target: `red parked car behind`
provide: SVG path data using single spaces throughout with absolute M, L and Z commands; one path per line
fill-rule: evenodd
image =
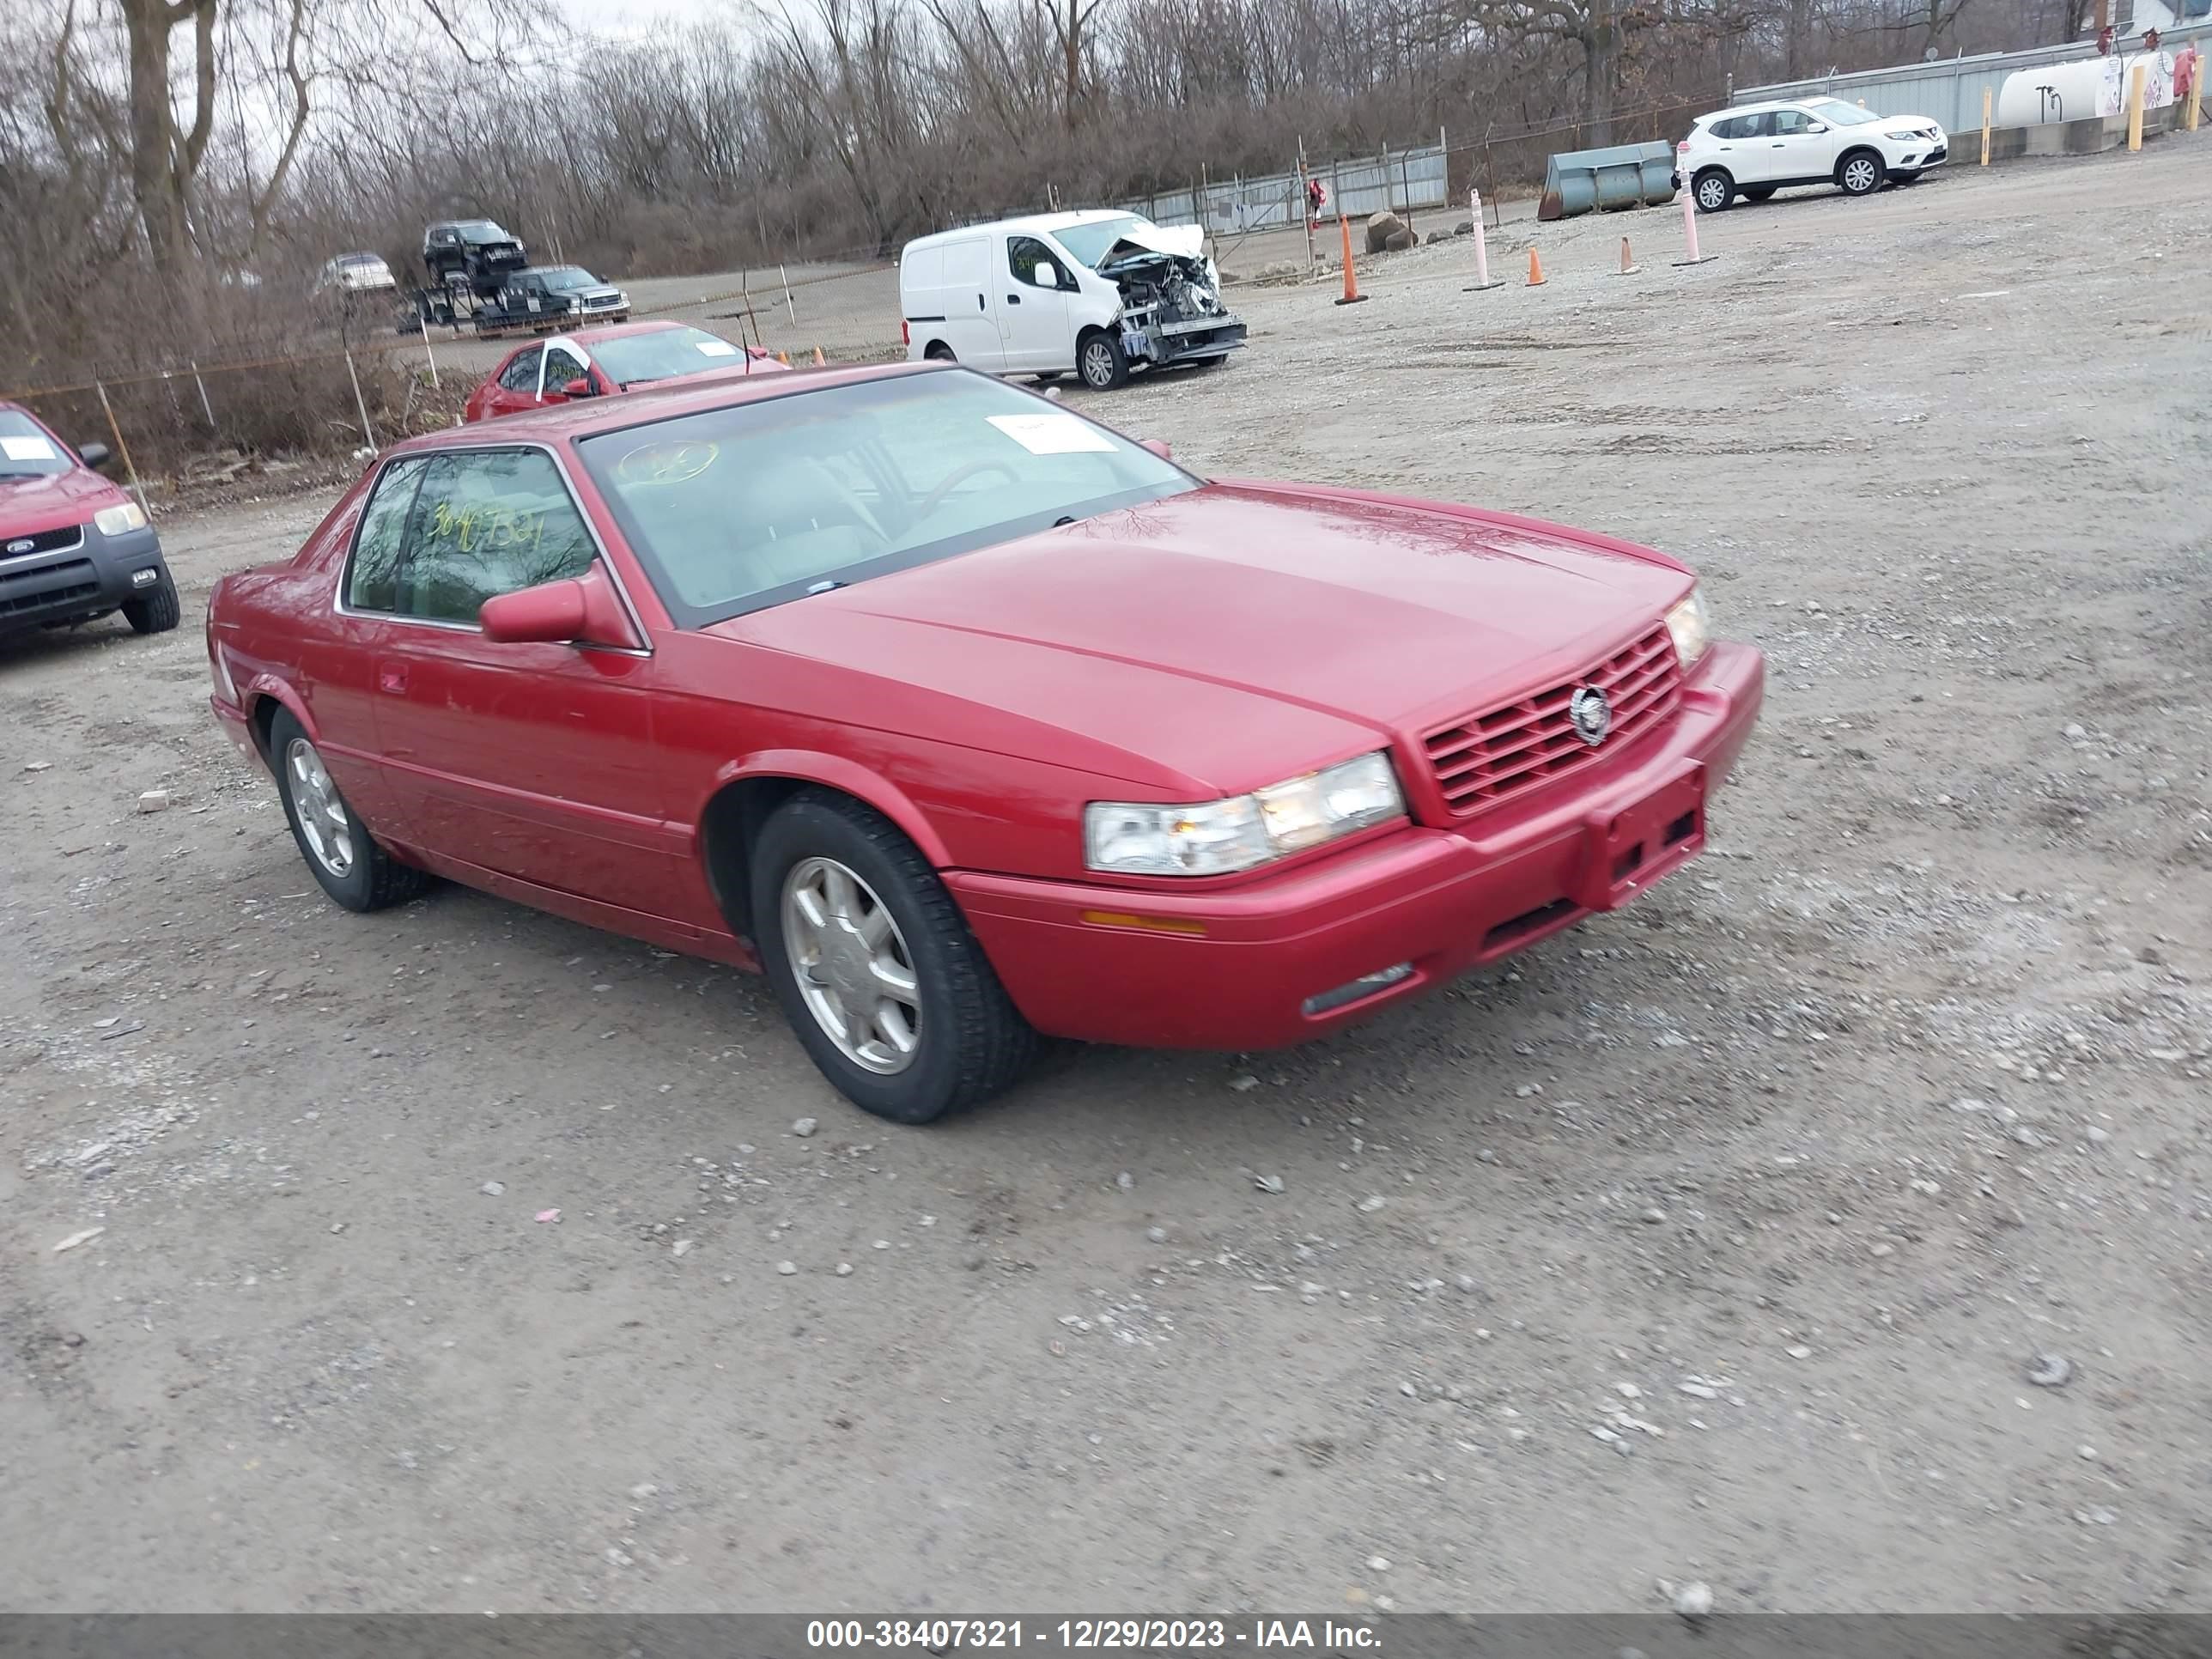
M 137 501 L 95 470 L 110 459 L 107 446 L 94 442 L 73 449 L 20 404 L 0 402 L 0 636 L 40 628 L 64 628 L 120 611 L 136 632 L 146 634 L 173 630 L 181 618 L 179 597 L 155 531 Z
M 918 363 L 647 392 L 410 441 L 385 453 L 289 562 L 228 576 L 210 605 L 214 710 L 242 751 L 272 769 L 310 872 L 338 903 L 363 911 L 410 896 L 429 872 L 668 947 L 766 971 L 799 1038 L 832 1082 L 868 1111 L 921 1122 L 1010 1083 L 1042 1034 L 1123 1043 L 1255 1049 L 1323 1034 L 1636 897 L 1704 847 L 1710 800 L 1753 727 L 1764 673 L 1754 648 L 1711 640 L 1692 575 L 1672 558 L 1606 538 L 1472 508 L 1334 489 L 1204 480 L 1053 402 L 963 368 Z
M 471 393 L 465 406 L 465 420 L 471 422 L 559 404 L 581 398 L 615 395 L 653 385 L 789 371 L 788 366 L 772 358 L 763 347 L 739 347 L 705 331 L 671 320 L 651 320 L 582 329 L 519 347 Z

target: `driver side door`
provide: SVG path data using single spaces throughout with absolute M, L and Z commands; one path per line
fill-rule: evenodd
M 544 347 L 538 401 L 542 404 L 557 405 L 570 400 L 565 388 L 577 380 L 590 381 L 591 372 L 580 350 L 565 340 L 549 341 Z
M 1768 177 L 1777 179 L 1818 179 L 1829 176 L 1833 171 L 1838 149 L 1838 136 L 1830 125 L 1802 109 L 1782 109 L 1772 113 L 1773 136 L 1768 142 L 1768 152 L 1775 160 Z
M 507 361 L 484 393 L 483 415 L 487 418 L 511 414 L 536 406 L 544 348 L 534 344 L 520 349 Z
M 1018 234 L 1005 237 L 1004 288 L 1000 319 L 1007 370 L 1035 372 L 1071 369 L 1075 360 L 1067 302 L 1073 279 L 1064 272 L 1060 256 L 1036 237 Z
M 434 454 L 423 469 L 408 519 L 375 659 L 373 702 L 378 750 L 410 844 L 477 871 L 646 915 L 664 915 L 684 882 L 689 834 L 666 823 L 651 722 L 652 650 L 487 640 L 477 617 L 484 599 L 585 572 L 601 555 L 551 453 L 535 446 L 468 447 Z

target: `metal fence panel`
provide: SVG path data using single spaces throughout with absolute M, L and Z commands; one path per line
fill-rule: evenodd
M 1141 214 L 1164 227 L 1201 223 L 1215 235 L 1299 225 L 1304 211 L 1302 183 L 1295 172 L 1261 178 L 1212 181 L 1197 189 L 1167 192 L 1118 204 L 1121 210 Z M 1371 158 L 1316 165 L 1312 170 L 1329 189 L 1331 210 L 1358 217 L 1390 208 L 1433 209 L 1448 204 L 1447 155 L 1440 146 L 1382 152 Z
M 1984 91 L 1994 100 L 2007 77 L 2020 70 L 2085 58 L 2094 52 L 2088 43 L 2073 43 L 2002 53 L 1990 53 L 1734 90 L 1734 102 L 1742 104 L 1828 94 L 1862 103 L 1878 114 L 1888 116 L 1923 115 L 1936 120 L 1953 134 L 1980 128 Z M 2170 52 L 2189 43 L 2212 48 L 2212 22 L 2181 23 L 2162 33 L 2161 45 Z

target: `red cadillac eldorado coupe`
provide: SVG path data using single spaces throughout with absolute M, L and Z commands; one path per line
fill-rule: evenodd
M 867 1111 L 917 1123 L 1006 1086 L 1044 1035 L 1121 1043 L 1253 1050 L 1322 1035 L 1637 896 L 1704 847 L 1711 799 L 1753 728 L 1764 676 L 1755 649 L 1711 639 L 1692 574 L 1671 557 L 1605 538 L 1474 508 L 1328 488 L 1203 479 L 1054 402 L 955 366 L 907 365 L 641 391 L 430 434 L 387 450 L 290 561 L 228 576 L 208 612 L 215 711 L 241 750 L 272 770 L 308 870 L 340 905 L 365 911 L 410 897 L 436 874 L 665 946 L 766 971 L 798 1036 L 832 1083 Z

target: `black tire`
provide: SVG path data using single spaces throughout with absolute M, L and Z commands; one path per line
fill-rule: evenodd
M 1847 152 L 1838 160 L 1835 181 L 1846 196 L 1864 197 L 1875 192 L 1886 179 L 1887 169 L 1882 157 L 1872 149 L 1860 149 Z
M 121 609 L 132 630 L 143 635 L 172 631 L 179 625 L 181 615 L 180 598 L 172 576 L 164 568 L 156 585 L 141 595 L 125 602 Z
M 269 732 L 269 758 L 297 848 L 312 875 L 332 900 L 349 910 L 367 913 L 401 903 L 417 896 L 430 884 L 428 873 L 393 859 L 356 817 L 331 783 L 330 794 L 347 819 L 350 832 L 350 856 L 346 870 L 336 872 L 313 847 L 303 827 L 292 764 L 294 744 L 303 744 L 318 765 L 321 759 L 301 726 L 289 710 L 280 708 L 274 715 Z
M 1747 201 L 1756 204 L 1766 202 L 1773 197 L 1778 186 L 1745 187 L 1741 193 Z
M 1118 339 L 1105 330 L 1090 329 L 1078 341 L 1078 376 L 1086 387 L 1096 392 L 1119 388 L 1127 382 L 1129 364 Z
M 1055 383 L 1062 378 L 1062 371 L 1048 371 L 1034 375 L 1035 383 L 1040 386 L 1048 386 Z
M 1917 172 L 1899 172 L 1889 174 L 1889 182 L 1901 187 L 1918 183 L 1923 175 Z
M 1733 203 L 1735 189 L 1732 177 L 1723 168 L 1710 167 L 1699 172 L 1692 179 L 1692 189 L 1698 209 L 1700 212 L 1714 213 L 1726 210 Z
M 925 349 L 925 361 L 954 362 L 957 361 L 955 354 L 950 346 L 941 342 L 933 342 Z
M 775 995 L 800 1042 L 830 1083 L 863 1110 L 893 1121 L 918 1126 L 994 1096 L 1018 1079 L 1038 1050 L 1039 1040 L 1008 997 L 957 905 L 927 859 L 893 823 L 850 797 L 811 788 L 795 795 L 767 819 L 752 848 L 750 874 L 756 943 Z M 801 864 L 817 858 L 835 860 L 860 879 L 890 915 L 906 951 L 918 997 L 915 1054 L 902 1070 L 886 1076 L 849 1058 L 805 1001 L 783 921 L 785 882 Z

